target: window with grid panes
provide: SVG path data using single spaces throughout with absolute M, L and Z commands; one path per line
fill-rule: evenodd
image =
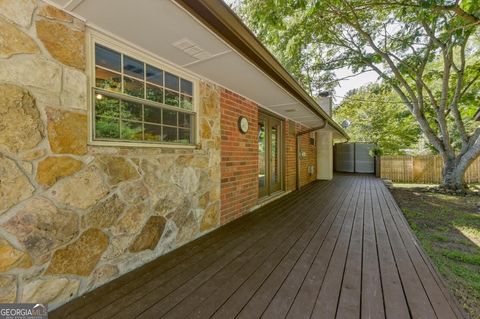
M 130 56 L 96 43 L 95 48 L 95 79 L 93 111 L 94 125 L 94 140 L 154 143 L 194 144 L 194 133 L 195 113 L 193 109 L 194 89 L 192 82 L 179 76 Z

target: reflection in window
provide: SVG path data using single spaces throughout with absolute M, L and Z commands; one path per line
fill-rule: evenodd
M 167 125 L 176 126 L 177 126 L 177 116 L 178 112 L 173 111 L 169 110 L 164 110 L 163 113 L 163 124 Z
M 102 117 L 96 117 L 95 126 L 95 136 L 101 138 L 113 139 L 117 139 L 120 138 L 119 119 L 108 118 Z
M 105 94 L 100 93 L 96 95 L 95 104 L 95 138 L 104 139 L 118 139 L 130 141 L 140 141 L 171 142 L 185 144 L 189 144 L 193 143 L 192 132 L 193 117 L 194 115 L 150 105 L 128 101 L 122 99 L 111 97 Z
M 162 132 L 162 128 L 160 125 L 146 124 L 144 126 L 145 130 L 144 133 L 144 137 L 146 141 L 162 141 L 162 135 L 161 130 Z
M 163 88 L 147 83 L 146 86 L 146 98 L 149 100 L 161 103 L 163 103 Z
M 130 57 L 124 55 L 123 65 L 124 73 L 124 74 L 132 76 L 142 80 L 144 79 L 144 63 Z
M 165 87 L 167 88 L 178 92 L 179 90 L 179 78 L 176 76 L 167 72 L 165 72 Z
M 119 118 L 120 108 L 120 103 L 119 99 L 113 98 L 112 98 L 105 96 L 99 95 L 100 98 L 97 98 L 95 106 L 96 114 L 96 115 L 106 117 L 112 117 Z
M 96 67 L 96 87 L 111 91 L 118 92 L 122 91 L 121 90 L 121 75 L 107 70 Z
M 143 82 L 136 80 L 136 79 L 125 76 L 124 77 L 124 93 L 128 94 L 129 95 L 137 97 L 144 98 L 144 86 Z
M 121 106 L 122 111 L 121 115 L 122 119 L 134 120 L 138 121 L 142 121 L 142 105 L 137 103 L 122 101 L 122 108 Z
M 191 127 L 191 115 L 183 113 L 179 113 L 179 119 L 178 124 L 180 127 L 184 127 L 187 128 Z
M 94 125 L 94 139 L 110 140 L 166 142 L 188 144 L 193 143 L 194 114 L 185 110 L 193 110 L 193 83 L 176 75 L 136 59 L 100 45 L 95 44 L 95 74 Z
M 183 93 L 192 96 L 193 94 L 193 86 L 192 82 L 188 81 L 184 79 L 181 79 L 181 93 Z
M 186 144 L 190 144 L 191 140 L 190 130 L 188 129 L 179 129 L 179 135 L 178 139 L 179 143 Z
M 177 128 L 170 127 L 166 126 L 163 126 L 163 140 L 169 142 L 173 142 L 177 141 Z
M 180 107 L 186 109 L 191 110 L 192 108 L 192 97 L 184 95 L 181 95 L 181 98 Z
M 161 86 L 163 86 L 163 71 L 159 69 L 154 67 L 147 64 L 146 78 L 147 82 L 148 82 Z
M 122 63 L 122 54 L 97 44 L 95 46 L 96 72 L 96 81 L 95 86 L 109 91 L 120 92 L 136 97 L 145 98 L 152 101 L 178 107 L 189 110 L 193 110 L 193 83 L 187 80 L 131 57 L 124 54 Z
M 126 121 L 122 121 L 121 133 L 121 137 L 122 139 L 131 140 L 142 140 L 143 138 L 143 132 L 142 123 L 136 122 Z
M 159 107 L 144 106 L 144 120 L 145 122 L 158 123 L 162 123 L 161 121 L 162 117 L 161 116 L 162 111 Z
M 95 57 L 96 65 L 118 72 L 122 71 L 121 70 L 121 54 L 100 45 L 96 44 L 95 47 Z
M 165 104 L 173 106 L 178 106 L 179 104 L 179 94 L 176 92 L 169 90 L 165 90 Z
M 266 183 L 266 169 L 265 154 L 266 150 L 265 127 L 265 123 L 261 121 L 261 122 L 258 123 L 258 166 L 259 164 L 258 171 L 258 180 L 260 191 L 265 191 Z

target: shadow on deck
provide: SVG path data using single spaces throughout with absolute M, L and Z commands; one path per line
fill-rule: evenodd
M 406 318 L 463 318 L 461 311 L 437 274 L 428 258 L 418 244 L 393 198 L 380 180 L 368 175 L 337 175 L 333 181 L 313 183 L 266 206 L 109 283 L 63 306 L 52 313 L 50 318 L 234 318 Z

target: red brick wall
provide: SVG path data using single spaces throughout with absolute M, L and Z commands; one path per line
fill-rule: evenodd
M 284 136 L 285 140 L 285 189 L 288 191 L 296 189 L 296 165 L 297 161 L 296 150 L 296 134 L 297 130 L 296 128 L 297 124 L 294 122 L 286 119 L 285 124 L 285 132 Z
M 251 208 L 257 204 L 258 194 L 258 105 L 233 92 L 222 89 L 221 96 L 221 223 L 225 224 L 244 215 L 249 212 Z M 285 153 L 285 174 L 284 189 L 288 191 L 296 189 L 296 167 L 297 163 L 296 144 L 296 133 L 307 129 L 296 122 L 284 120 Z M 316 170 L 312 175 L 308 174 L 308 165 L 312 164 L 316 169 L 316 155 L 315 146 L 309 145 L 309 135 L 307 134 L 301 137 L 301 149 L 307 153 L 306 159 L 300 160 L 300 187 L 316 179 Z M 239 132 L 238 125 L 238 120 L 240 116 L 246 116 L 249 122 L 249 130 L 246 135 Z
M 300 160 L 300 167 L 299 171 L 300 179 L 300 187 L 305 185 L 316 180 L 317 172 L 316 173 L 317 157 L 316 146 L 310 144 L 310 134 L 308 133 L 301 136 L 300 141 L 300 150 L 306 152 L 306 157 Z M 311 165 L 314 167 L 313 173 L 311 174 L 308 173 L 308 166 Z M 304 130 L 307 128 L 303 127 L 300 129 Z
M 258 123 L 258 105 L 230 91 L 223 89 L 221 93 L 221 223 L 224 224 L 249 212 L 250 208 L 256 204 L 258 197 L 258 141 L 257 137 Z M 249 129 L 246 134 L 242 134 L 238 128 L 238 120 L 239 116 L 245 116 L 249 122 Z
M 297 166 L 296 134 L 307 129 L 307 128 L 293 121 L 286 120 L 285 123 L 285 180 L 286 190 L 296 190 L 296 164 Z M 315 180 L 316 180 L 316 165 L 317 159 L 316 148 L 314 145 L 310 145 L 310 134 L 303 134 L 300 139 L 300 150 L 305 151 L 306 153 L 306 157 L 300 160 L 299 170 L 300 180 L 300 186 L 303 186 Z M 308 174 L 308 165 L 314 165 L 314 170 L 313 174 Z M 290 129 L 292 125 L 295 129 Z

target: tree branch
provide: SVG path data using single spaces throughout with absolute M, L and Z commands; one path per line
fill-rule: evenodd
M 456 1 L 455 4 L 449 5 L 429 4 L 428 8 L 424 6 L 418 4 L 402 2 L 394 1 L 389 2 L 370 2 L 365 4 L 364 7 L 371 6 L 398 6 L 419 8 L 426 9 L 430 9 L 438 11 L 445 11 L 453 13 L 467 21 L 471 23 L 475 23 L 480 21 L 480 18 L 463 10 L 459 5 L 459 1 Z
M 450 104 L 449 108 L 455 121 L 456 126 L 461 138 L 462 144 L 462 148 L 467 147 L 468 143 L 468 138 L 464 124 L 460 113 L 458 108 L 458 104 L 460 97 L 462 93 L 464 82 L 464 73 L 466 65 L 466 60 L 465 53 L 466 45 L 468 37 L 467 37 L 460 47 L 460 67 L 457 73 L 457 80 L 454 95 Z

